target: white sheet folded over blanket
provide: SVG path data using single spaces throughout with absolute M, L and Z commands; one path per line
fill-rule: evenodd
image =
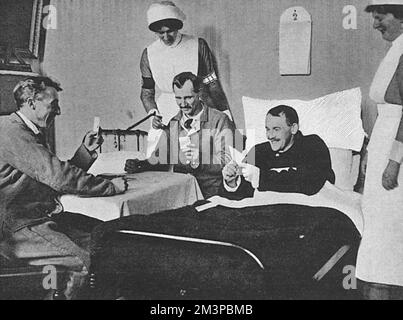
M 335 209 L 343 213 L 353 222 L 360 234 L 362 234 L 363 228 L 363 218 L 361 208 L 361 195 L 357 193 L 353 192 L 342 191 L 327 181 L 322 189 L 316 194 L 312 196 L 308 196 L 303 194 L 293 193 L 263 192 L 255 191 L 254 197 L 236 201 L 227 199 L 219 196 L 215 196 L 208 199 L 210 203 L 201 206 L 197 208 L 199 212 L 219 205 L 231 208 L 241 208 L 266 205 L 285 204 L 289 204 L 302 205 L 314 207 L 325 207 Z

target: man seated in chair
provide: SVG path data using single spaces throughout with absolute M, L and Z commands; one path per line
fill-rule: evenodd
M 78 214 L 64 212 L 57 196 L 63 194 L 75 194 L 85 196 L 110 196 L 127 191 L 127 182 L 120 177 L 110 181 L 85 173 L 98 156 L 96 150 L 102 142 L 102 138 L 95 132 L 89 132 L 85 136 L 82 144 L 70 161 L 62 161 L 50 151 L 46 139 L 46 131 L 61 112 L 58 101 L 59 84 L 46 77 L 34 77 L 20 82 L 14 89 L 14 96 L 17 106 L 17 112 L 0 118 L 0 254 L 10 259 L 22 259 L 30 265 L 54 265 L 63 266 L 71 271 L 66 292 L 66 298 L 73 298 L 86 276 L 90 263 L 88 248 L 90 231 L 98 221 Z
M 231 162 L 225 166 L 222 172 L 226 191 L 225 196 L 232 199 L 240 199 L 253 196 L 255 189 L 259 191 L 268 191 L 298 193 L 313 195 L 320 191 L 326 181 L 335 183 L 335 176 L 331 166 L 331 160 L 329 151 L 323 140 L 317 135 L 304 136 L 299 130 L 299 120 L 297 112 L 289 106 L 281 105 L 268 111 L 266 118 L 266 134 L 269 141 L 255 146 L 248 154 L 242 163 Z
M 233 144 L 234 134 L 234 127 L 227 115 L 220 111 L 206 106 L 200 99 L 200 95 L 202 83 L 197 76 L 189 72 L 184 72 L 175 77 L 172 85 L 179 111 L 177 115 L 172 118 L 159 141 L 156 149 L 150 158 L 144 161 L 136 159 L 130 159 L 126 161 L 125 169 L 129 174 L 149 170 L 168 170 L 171 164 L 175 172 L 184 173 L 189 173 L 195 176 L 205 198 L 218 194 L 222 188 L 222 179 L 221 172 L 223 168 L 230 160 L 228 146 Z

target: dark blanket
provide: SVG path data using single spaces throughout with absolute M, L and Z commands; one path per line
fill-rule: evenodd
M 105 254 L 99 254 L 109 245 L 101 239 L 108 239 L 107 235 L 116 230 L 130 230 L 190 237 L 227 242 L 240 246 L 254 253 L 263 264 L 266 286 L 273 291 L 288 287 L 302 287 L 311 284 L 313 275 L 345 244 L 355 248 L 359 245 L 359 234 L 352 222 L 343 214 L 336 210 L 328 208 L 318 208 L 295 205 L 270 205 L 258 207 L 235 209 L 220 207 L 212 208 L 200 213 L 192 206 L 145 216 L 135 215 L 104 223 L 96 228 L 93 233 L 92 244 L 92 253 L 94 258 L 102 256 L 102 268 L 118 270 L 123 264 L 127 267 L 139 263 L 137 255 L 135 261 L 127 261 L 128 253 L 124 253 L 125 261 L 119 260 L 119 250 L 130 250 L 130 245 L 124 249 L 120 249 L 125 246 L 121 244 Z M 342 271 L 338 270 L 337 280 L 341 286 Z M 351 260 L 343 263 L 356 263 L 354 254 Z M 143 256 L 149 254 L 153 250 L 150 246 Z M 108 256 L 111 261 L 107 263 Z

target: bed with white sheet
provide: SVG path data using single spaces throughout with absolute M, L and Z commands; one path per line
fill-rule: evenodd
M 206 240 L 244 248 L 253 254 L 264 269 L 265 298 L 284 298 L 333 299 L 356 298 L 354 290 L 350 290 L 354 284 L 354 268 L 363 222 L 360 206 L 360 195 L 352 191 L 358 175 L 359 158 L 353 154 L 360 151 L 365 136 L 361 122 L 361 93 L 359 88 L 325 96 L 311 101 L 291 100 L 262 100 L 243 97 L 247 138 L 245 151 L 258 143 L 265 141 L 265 115 L 270 108 L 284 103 L 296 109 L 300 117 L 300 129 L 305 134 L 319 134 L 330 149 L 332 164 L 336 177 L 336 185 L 326 183 L 318 194 L 311 196 L 300 194 L 269 192 L 256 192 L 253 198 L 233 201 L 217 196 L 211 198 L 205 203 L 143 216 L 137 215 L 107 222 L 98 230 L 100 234 L 108 234 L 112 231 L 123 232 L 126 242 L 135 241 L 144 236 L 147 243 L 147 251 L 138 253 L 140 258 L 133 261 L 137 268 L 133 277 L 150 279 L 147 285 L 151 295 L 161 292 L 160 282 L 166 283 L 167 298 L 172 299 L 178 287 L 186 290 L 189 285 L 199 293 L 194 298 L 200 299 L 207 283 L 194 276 L 188 279 L 189 275 L 199 275 L 203 280 L 206 273 L 214 275 L 219 268 L 218 261 L 209 259 L 209 251 L 199 252 L 197 247 L 190 244 Z M 204 257 L 205 264 L 195 266 L 193 257 L 196 253 Z M 171 250 L 165 251 L 163 260 L 157 248 L 164 247 L 179 249 L 180 255 Z M 225 282 L 225 274 L 217 277 L 213 284 L 220 290 L 220 281 Z M 115 271 L 119 255 L 111 263 Z M 132 257 L 131 244 L 127 249 L 128 257 Z M 138 235 L 135 239 L 130 239 L 130 233 Z M 157 245 L 151 239 L 159 238 Z M 108 268 L 107 264 L 99 268 Z M 168 242 L 176 238 L 174 243 Z M 231 297 L 231 292 L 225 292 Z M 190 252 L 186 253 L 185 246 Z
M 324 140 L 329 149 L 333 168 L 336 178 L 334 186 L 327 182 L 317 195 L 309 196 L 301 194 L 270 192 L 260 192 L 256 191 L 254 197 L 238 201 L 231 201 L 218 196 L 210 199 L 211 203 L 200 210 L 217 205 L 235 208 L 242 208 L 256 206 L 282 204 L 292 204 L 316 207 L 326 207 L 335 209 L 346 215 L 354 224 L 359 232 L 362 233 L 363 221 L 360 202 L 362 196 L 352 190 L 357 181 L 360 164 L 360 153 L 365 136 L 361 119 L 361 102 L 362 98 L 360 87 L 334 93 L 310 101 L 300 100 L 266 100 L 247 97 L 243 97 L 243 105 L 245 121 L 246 151 L 258 144 L 267 141 L 265 133 L 265 116 L 270 108 L 280 105 L 287 105 L 292 107 L 297 111 L 300 121 L 300 130 L 304 135 L 317 134 Z

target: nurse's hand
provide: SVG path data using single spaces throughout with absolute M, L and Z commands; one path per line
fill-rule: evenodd
M 160 114 L 156 114 L 153 118 L 152 123 L 152 127 L 155 129 L 163 129 L 164 127 L 164 125 L 162 121 L 162 116 Z
M 385 189 L 389 191 L 394 189 L 398 187 L 398 178 L 400 169 L 400 165 L 399 163 L 392 160 L 389 160 L 389 162 L 383 174 L 382 179 L 382 184 Z

